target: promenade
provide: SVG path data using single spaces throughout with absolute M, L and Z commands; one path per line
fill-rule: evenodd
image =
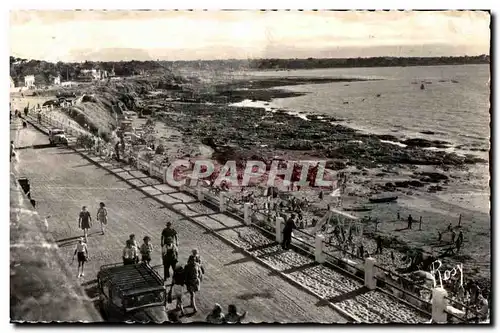
M 17 176 L 30 178 L 33 199 L 37 200 L 37 208 L 41 216 L 48 216 L 49 229 L 60 248 L 61 256 L 70 262 L 77 240 L 83 234 L 78 228 L 78 215 L 83 205 L 87 205 L 94 218 L 99 201 L 106 202 L 109 220 L 107 233 L 103 236 L 98 225 L 94 222 L 88 242 L 91 261 L 86 265 L 85 278 L 79 280 L 91 299 L 97 299 L 95 279 L 100 266 L 121 261 L 122 250 L 129 235 L 134 233 L 139 241 L 146 235 L 151 236 L 154 247 L 152 266 L 161 264 L 160 251 L 160 234 L 167 221 L 172 221 L 180 236 L 180 262 L 185 263 L 192 248 L 198 248 L 203 258 L 206 272 L 198 297 L 198 314 L 183 321 L 202 321 L 216 302 L 225 308 L 231 303 L 248 312 L 246 320 L 252 322 L 307 322 L 332 323 L 348 321 L 328 306 L 316 306 L 316 298 L 284 281 L 271 271 L 209 233 L 135 189 L 129 184 L 83 158 L 69 148 L 18 149 L 19 159 Z M 11 133 L 17 147 L 48 144 L 48 138 L 30 126 L 17 134 Z M 77 266 L 73 263 L 75 281 L 77 279 Z
M 347 314 L 361 322 L 382 323 L 392 322 L 409 323 L 425 323 L 430 319 L 418 311 L 377 289 L 367 290 L 361 281 L 339 271 L 314 263 L 312 259 L 293 251 L 282 252 L 278 245 L 253 228 L 244 225 L 239 221 L 197 202 L 196 198 L 181 192 L 126 166 L 107 163 L 95 156 L 90 161 L 71 149 L 63 148 L 21 149 L 19 167 L 21 173 L 32 181 L 33 195 L 42 214 L 51 215 L 49 226 L 63 251 L 67 251 L 69 259 L 77 238 L 81 233 L 77 228 L 77 217 L 82 205 L 87 205 L 93 214 L 99 201 L 105 202 L 108 208 L 110 224 L 106 235 L 101 237 L 98 226 L 94 226 L 89 242 L 91 260 L 83 284 L 87 286 L 92 298 L 92 280 L 100 265 L 121 260 L 121 250 L 129 234 L 134 233 L 139 240 L 146 235 L 151 236 L 156 247 L 152 265 L 160 264 L 159 235 L 166 221 L 172 221 L 180 236 L 181 262 L 186 260 L 191 248 L 198 248 L 206 263 L 207 272 L 199 297 L 201 312 L 189 320 L 200 320 L 216 301 L 222 304 L 236 303 L 238 307 L 249 311 L 248 322 L 344 322 L 348 320 L 339 313 Z M 17 137 L 21 145 L 36 145 L 47 143 L 47 137 L 30 127 Z M 233 246 L 221 241 L 221 237 L 232 242 Z

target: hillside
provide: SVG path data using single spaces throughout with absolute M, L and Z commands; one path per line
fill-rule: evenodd
M 31 60 L 10 56 L 10 74 L 16 83 L 21 82 L 26 75 L 35 75 L 35 81 L 42 84 L 47 84 L 53 76 L 61 75 L 63 81 L 73 80 L 77 79 L 83 69 L 98 69 L 115 72 L 116 76 L 126 77 L 141 74 L 168 75 L 178 81 L 184 81 L 180 76 L 172 74 L 181 70 L 190 70 L 197 71 L 204 70 L 239 71 L 243 70 L 292 69 L 333 68 L 368 67 L 422 66 L 445 65 L 490 64 L 490 55 L 482 55 L 480 56 L 445 57 L 383 57 L 361 58 L 330 58 L 284 59 L 259 59 L 239 60 L 235 59 L 221 60 L 175 61 L 139 61 L 101 62 L 65 63 L 60 62 L 54 63 L 36 60 Z

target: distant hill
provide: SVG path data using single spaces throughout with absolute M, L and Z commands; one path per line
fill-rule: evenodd
M 249 68 L 260 69 L 302 69 L 325 68 L 339 68 L 362 67 L 393 67 L 416 66 L 451 65 L 478 64 L 486 64 L 490 63 L 490 55 L 482 55 L 480 56 L 444 57 L 384 57 L 356 58 L 338 59 L 334 58 L 324 59 L 313 58 L 303 59 L 267 59 L 251 60 L 249 64 Z
M 129 76 L 144 73 L 166 74 L 173 77 L 172 70 L 183 68 L 194 71 L 202 70 L 275 70 L 326 68 L 376 67 L 417 66 L 448 65 L 481 64 L 490 64 L 490 55 L 482 55 L 480 56 L 445 57 L 382 57 L 360 58 L 348 58 L 344 59 L 336 58 L 281 59 L 259 59 L 239 60 L 235 59 L 221 60 L 173 61 L 139 61 L 135 60 L 114 62 L 94 62 L 88 61 L 80 63 L 66 63 L 60 62 L 54 63 L 36 60 L 31 60 L 10 56 L 10 75 L 16 83 L 24 83 L 24 75 L 35 75 L 36 82 L 40 84 L 49 83 L 52 76 L 60 75 L 63 81 L 77 79 L 82 69 L 89 69 L 93 68 L 110 71 L 114 69 L 116 76 Z

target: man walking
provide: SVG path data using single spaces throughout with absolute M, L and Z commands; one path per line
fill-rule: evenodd
M 382 239 L 380 235 L 378 235 L 376 239 L 376 243 L 377 245 L 376 252 L 374 253 L 378 254 L 382 254 L 383 250 L 383 244 Z
M 410 229 L 412 229 L 413 218 L 411 214 L 409 214 L 408 219 L 408 224 L 407 228 Z
M 162 255 L 164 270 L 164 281 L 165 283 L 170 276 L 170 267 L 172 267 L 172 272 L 174 271 L 178 260 L 178 250 L 176 246 L 173 242 L 172 237 L 171 239 L 170 237 L 166 239 L 165 244 L 162 248 Z
M 161 244 L 162 248 L 166 243 L 166 239 L 168 238 L 171 238 L 174 242 L 177 247 L 178 247 L 178 238 L 176 230 L 172 228 L 172 224 L 171 222 L 167 222 L 166 224 L 166 228 L 163 229 L 161 236 Z
M 285 226 L 283 230 L 283 238 L 282 247 L 284 250 L 288 250 L 291 244 L 293 230 L 297 228 L 294 221 L 295 219 L 295 214 L 291 214 L 291 217 L 286 221 Z

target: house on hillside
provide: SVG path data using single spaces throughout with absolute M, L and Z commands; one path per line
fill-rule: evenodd
M 52 78 L 53 80 L 53 84 L 56 85 L 61 85 L 61 77 L 62 76 L 58 75 Z
M 79 78 L 85 80 L 91 80 L 95 81 L 104 79 L 108 77 L 108 72 L 104 70 L 96 69 L 83 69 L 85 70 L 81 70 Z
M 33 75 L 28 75 L 24 77 L 25 87 L 26 87 L 30 89 L 35 87 L 35 76 Z

